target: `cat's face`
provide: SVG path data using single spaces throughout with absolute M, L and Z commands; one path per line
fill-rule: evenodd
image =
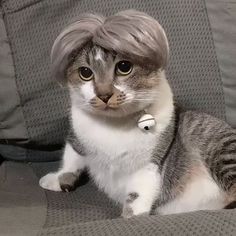
M 161 72 L 147 65 L 145 66 L 140 66 L 133 62 L 132 58 L 125 58 L 97 46 L 90 45 L 85 47 L 75 55 L 67 71 L 67 76 L 70 89 L 74 104 L 79 108 L 96 114 L 119 117 L 124 116 L 143 110 L 153 103 L 158 97 L 158 85 L 160 80 Z

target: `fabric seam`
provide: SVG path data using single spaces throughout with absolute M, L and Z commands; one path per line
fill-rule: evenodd
M 3 7 L 7 10 L 6 13 L 10 14 L 18 12 L 23 10 L 31 6 L 40 3 L 38 2 L 42 2 L 46 0 L 38 0 L 38 1 L 31 3 L 29 3 L 25 5 L 18 8 L 14 9 L 9 8 L 7 5 Z M 6 4 L 7 0 L 2 0 L 2 5 L 5 4 Z
M 224 108 L 224 119 L 227 120 L 226 112 L 226 108 L 225 95 L 224 88 L 223 84 L 222 75 L 220 68 L 219 62 L 216 50 L 216 46 L 215 44 L 213 32 L 209 17 L 209 14 L 206 3 L 206 0 L 203 0 L 203 2 L 204 4 L 207 17 L 207 22 L 210 29 L 210 33 L 212 37 L 214 48 L 214 53 L 215 55 L 218 68 L 218 72 L 220 76 L 221 87 L 223 92 L 223 96 Z
M 9 45 L 11 52 L 13 64 L 13 68 L 15 77 L 16 91 L 19 98 L 19 106 L 21 109 L 22 114 L 23 118 L 23 122 L 25 126 L 25 130 L 26 132 L 28 141 L 30 141 L 31 137 L 30 137 L 28 128 L 26 119 L 25 118 L 25 114 L 24 109 L 22 105 L 22 98 L 18 88 L 17 77 L 15 63 L 15 59 L 14 54 L 12 50 L 11 39 L 9 36 L 8 28 L 6 23 L 5 18 L 6 13 L 2 7 L 1 10 L 2 8 L 3 17 L 2 17 L 5 27 L 6 31 L 6 35 L 8 39 Z

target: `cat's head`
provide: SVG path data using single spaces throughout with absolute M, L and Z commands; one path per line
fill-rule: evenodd
M 54 71 L 56 77 L 69 85 L 73 105 L 90 112 L 110 116 L 124 116 L 145 109 L 158 99 L 160 81 L 164 78 L 164 70 L 167 64 L 168 56 L 168 42 L 164 30 L 156 20 L 144 13 L 132 10 L 125 10 L 107 18 L 98 15 L 90 14 L 85 14 L 64 29 L 57 38 L 53 46 L 51 57 Z

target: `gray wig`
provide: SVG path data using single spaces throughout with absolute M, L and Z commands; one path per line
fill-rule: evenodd
M 130 59 L 134 62 L 143 65 L 155 66 L 157 68 L 165 68 L 167 64 L 169 48 L 168 47 L 168 42 L 164 31 L 160 24 L 156 20 L 145 13 L 133 10 L 125 10 L 106 18 L 102 16 L 93 14 L 86 14 L 82 15 L 63 30 L 56 39 L 52 48 L 51 57 L 53 74 L 56 78 L 61 80 L 65 79 L 65 73 L 69 63 L 71 55 L 75 52 L 77 52 L 89 43 L 100 46 L 105 49 L 119 54 Z

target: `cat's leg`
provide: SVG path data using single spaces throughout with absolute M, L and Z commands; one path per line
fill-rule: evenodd
M 224 208 L 229 209 L 236 208 L 236 131 L 232 129 L 231 131 L 221 133 L 218 139 L 214 140 L 215 146 L 214 152 L 206 159 L 207 163 L 212 175 L 216 181 L 219 186 L 225 191 L 226 195 L 225 204 Z
M 130 176 L 126 184 L 126 197 L 125 201 L 123 205 L 123 210 L 122 215 L 125 219 L 136 215 L 145 214 L 149 214 L 151 210 L 152 206 L 158 195 L 160 191 L 161 178 L 159 173 L 158 166 L 152 163 L 139 170 Z
M 81 173 L 85 166 L 83 157 L 76 152 L 73 148 L 70 143 L 67 143 L 64 151 L 62 167 L 56 172 L 53 172 L 46 175 L 40 179 L 39 183 L 42 188 L 54 191 L 70 191 L 74 190 L 76 184 Z

